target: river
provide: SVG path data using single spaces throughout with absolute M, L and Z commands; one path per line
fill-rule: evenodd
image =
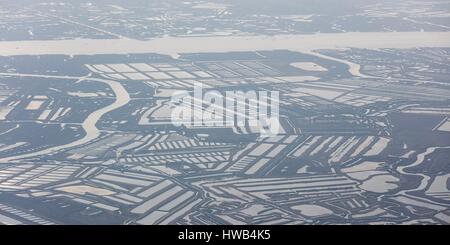
M 28 77 L 58 78 L 61 79 L 83 79 L 107 84 L 112 90 L 115 95 L 115 101 L 111 104 L 105 107 L 99 109 L 93 112 L 85 119 L 81 125 L 85 132 L 85 136 L 67 144 L 55 146 L 38 151 L 20 155 L 0 159 L 1 163 L 13 162 L 17 160 L 55 153 L 59 151 L 86 144 L 100 136 L 100 130 L 96 126 L 97 123 L 103 115 L 119 108 L 129 103 L 130 97 L 126 90 L 119 82 L 108 80 L 93 78 L 70 77 L 66 76 L 51 76 L 43 75 L 21 74 L 0 73 L 2 75 Z
M 0 42 L 0 56 L 23 55 L 44 55 L 55 54 L 78 55 L 111 54 L 156 53 L 170 55 L 176 58 L 178 54 L 187 53 L 226 52 L 238 52 L 268 50 L 275 50 L 310 51 L 319 49 L 360 48 L 374 49 L 387 48 L 445 47 L 450 47 L 450 32 L 349 32 L 347 33 L 324 33 L 297 35 L 253 36 L 219 36 L 197 37 L 171 37 L 157 38 L 145 41 L 124 38 L 112 39 L 85 39 L 63 40 L 29 41 L 8 41 Z

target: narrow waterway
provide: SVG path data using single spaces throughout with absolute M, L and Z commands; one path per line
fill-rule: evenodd
M 34 152 L 29 153 L 0 159 L 0 163 L 4 163 L 13 162 L 17 160 L 55 153 L 56 152 L 85 144 L 99 137 L 100 135 L 100 131 L 96 126 L 98 122 L 102 117 L 102 116 L 123 106 L 129 103 L 130 97 L 128 93 L 124 87 L 118 82 L 110 80 L 99 79 L 95 78 L 85 78 L 91 81 L 100 82 L 108 85 L 112 90 L 115 95 L 115 101 L 111 104 L 105 107 L 99 109 L 93 112 L 85 119 L 81 125 L 85 132 L 85 136 L 84 137 L 70 143 L 49 148 Z M 31 77 L 56 78 L 69 79 L 81 79 L 77 77 L 57 76 L 36 75 L 30 74 L 17 74 L 1 73 L 0 75 Z

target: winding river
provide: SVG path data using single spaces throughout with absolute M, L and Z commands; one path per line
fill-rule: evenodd
M 423 163 L 426 157 L 427 156 L 433 153 L 438 149 L 450 149 L 450 145 L 446 147 L 431 147 L 427 148 L 425 152 L 418 154 L 417 157 L 416 161 L 409 165 L 405 166 L 401 166 L 397 168 L 398 172 L 404 175 L 414 176 L 418 176 L 422 178 L 419 186 L 415 188 L 411 189 L 403 190 L 397 193 L 396 195 L 409 195 L 410 192 L 418 191 L 423 190 L 427 187 L 431 178 L 430 176 L 420 173 L 421 172 L 415 173 L 405 171 L 409 168 L 415 167 Z
M 8 163 L 16 161 L 21 159 L 34 157 L 53 153 L 70 148 L 82 145 L 87 143 L 99 137 L 100 135 L 100 130 L 96 126 L 96 125 L 102 116 L 129 103 L 130 97 L 128 93 L 124 87 L 118 82 L 110 80 L 99 79 L 95 78 L 86 78 L 63 76 L 49 76 L 43 75 L 21 74 L 0 73 L 2 75 L 28 77 L 56 78 L 63 79 L 88 79 L 92 81 L 100 82 L 108 85 L 112 90 L 115 95 L 115 101 L 111 104 L 105 107 L 99 109 L 93 112 L 85 119 L 81 125 L 85 132 L 85 136 L 77 140 L 70 143 L 49 148 L 34 152 L 29 153 L 0 159 L 0 163 Z

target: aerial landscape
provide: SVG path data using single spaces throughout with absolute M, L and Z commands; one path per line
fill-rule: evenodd
M 0 224 L 13 225 L 229 225 L 422 224 L 450 224 L 450 0 L 322 0 L 101 0 L 0 0 Z M 174 122 L 177 111 L 182 120 Z

